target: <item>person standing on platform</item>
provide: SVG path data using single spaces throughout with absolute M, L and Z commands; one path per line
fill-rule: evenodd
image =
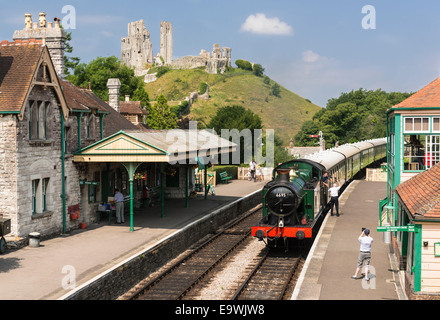
M 145 208 L 149 207 L 148 206 L 149 200 L 149 189 L 147 185 L 145 185 L 143 189 L 143 203 Z
M 365 276 L 365 280 L 369 281 L 368 272 L 369 272 L 368 267 L 370 265 L 371 255 L 371 249 L 373 241 L 373 238 L 369 236 L 370 234 L 370 230 L 366 228 L 362 228 L 362 232 L 358 239 L 360 243 L 360 252 L 358 258 L 358 262 L 355 274 L 350 278 L 355 279 L 357 279 L 358 275 L 359 272 L 364 262 L 365 262 L 366 269 Z
M 257 163 L 253 160 L 252 160 L 249 165 L 249 168 L 251 173 L 252 179 L 253 179 L 255 183 L 256 181 L 256 169 Z
M 340 187 L 336 182 L 335 184 L 334 182 L 333 187 L 329 188 L 328 190 L 330 194 L 331 199 L 330 204 L 331 202 L 331 216 L 333 216 L 333 208 L 336 207 L 336 216 L 339 217 L 339 203 L 338 199 Z
M 118 190 L 120 189 L 115 189 L 115 194 L 114 199 L 116 203 L 116 212 L 117 224 L 120 224 L 125 222 L 124 215 L 124 198 L 123 194 Z

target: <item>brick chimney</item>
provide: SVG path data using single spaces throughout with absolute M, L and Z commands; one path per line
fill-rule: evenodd
M 13 35 L 13 41 L 20 40 L 26 41 L 30 39 L 41 40 L 47 47 L 50 53 L 53 64 L 57 73 L 60 78 L 64 78 L 64 54 L 66 37 L 66 33 L 60 26 L 60 19 L 56 18 L 53 26 L 52 23 L 47 23 L 46 18 L 46 14 L 40 11 L 38 23 L 36 22 L 32 23 L 32 16 L 29 12 L 25 14 L 25 28 L 21 30 L 16 30 Z
M 118 112 L 120 112 L 120 90 L 121 84 L 119 79 L 117 78 L 111 78 L 113 79 L 108 79 L 107 86 L 109 90 L 109 105 Z

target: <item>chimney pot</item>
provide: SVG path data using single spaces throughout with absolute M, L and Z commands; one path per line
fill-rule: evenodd
M 130 95 L 125 95 L 125 101 L 128 102 L 130 101 Z

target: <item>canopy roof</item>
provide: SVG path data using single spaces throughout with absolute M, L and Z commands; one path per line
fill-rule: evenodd
M 236 144 L 221 138 L 205 130 L 159 130 L 137 131 L 120 131 L 77 152 L 74 156 L 74 162 L 167 162 L 171 163 L 178 161 L 195 160 L 196 157 L 213 157 L 219 154 L 232 152 L 236 150 Z

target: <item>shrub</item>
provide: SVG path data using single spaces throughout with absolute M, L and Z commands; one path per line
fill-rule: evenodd
M 239 59 L 235 61 L 235 65 L 236 64 L 238 68 L 245 70 L 252 71 L 252 64 L 248 61 L 240 59 Z
M 202 95 L 206 92 L 208 86 L 206 82 L 200 82 L 199 87 L 199 94 Z
M 265 69 L 260 65 L 262 64 L 254 64 L 252 69 L 254 74 L 255 75 L 259 77 L 262 77 Z

